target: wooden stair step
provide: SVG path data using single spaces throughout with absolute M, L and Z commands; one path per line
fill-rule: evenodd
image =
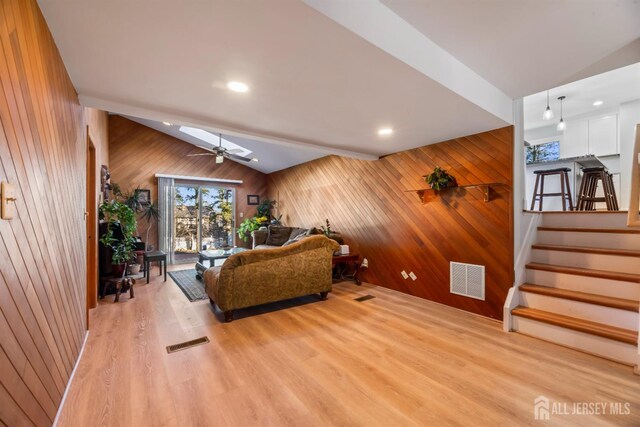
M 526 266 L 527 269 L 539 270 L 553 272 L 599 278 L 627 282 L 640 283 L 640 274 L 624 273 L 611 271 L 590 269 L 578 267 L 573 267 L 540 263 L 528 263 Z
M 631 234 L 640 234 L 640 229 L 616 228 L 597 228 L 575 227 L 551 227 L 541 226 L 537 228 L 540 231 L 556 231 L 563 232 L 561 231 L 574 232 L 601 233 L 608 233 Z
M 513 315 L 573 330 L 590 334 L 633 345 L 637 345 L 638 339 L 638 332 L 631 330 L 616 327 L 563 315 L 536 309 L 519 306 L 512 310 Z
M 564 289 L 560 289 L 551 287 L 525 283 L 519 287 L 520 291 L 581 302 L 607 307 L 620 309 L 637 313 L 640 309 L 640 302 L 638 301 L 600 295 Z
M 616 249 L 609 248 L 587 247 L 575 246 L 544 244 L 535 244 L 531 246 L 533 249 L 546 250 L 570 252 L 583 253 L 621 256 L 640 257 L 640 250 Z

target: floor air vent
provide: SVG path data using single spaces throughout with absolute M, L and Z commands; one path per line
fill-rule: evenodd
M 480 300 L 485 300 L 485 267 L 481 265 L 477 265 L 454 262 L 450 262 L 450 292 L 453 294 L 461 295 Z
M 375 296 L 371 295 L 367 294 L 369 295 L 360 296 L 362 297 L 355 298 L 355 301 L 361 302 L 375 298 Z
M 209 342 L 208 336 L 203 337 L 192 340 L 177 344 L 171 345 L 166 347 L 168 353 L 171 353 L 183 350 L 199 345 L 205 344 Z

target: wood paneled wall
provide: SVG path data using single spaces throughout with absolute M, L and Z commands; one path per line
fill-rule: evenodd
M 40 426 L 51 425 L 83 342 L 86 324 L 85 283 L 85 231 L 83 220 L 85 197 L 85 161 L 86 135 L 84 113 L 50 33 L 35 0 L 1 0 L 0 6 L 0 179 L 16 185 L 17 215 L 12 221 L 0 220 L 0 423 L 11 426 L 36 424 Z
M 91 108 L 84 108 L 84 118 L 86 126 L 86 131 L 88 135 L 87 147 L 88 149 L 90 144 L 94 151 L 94 188 L 90 190 L 96 195 L 101 194 L 101 165 L 109 166 L 109 157 L 108 150 L 109 146 L 108 129 L 109 116 L 107 112 Z M 87 249 L 87 267 L 89 271 L 87 275 L 87 300 L 88 308 L 93 308 L 97 307 L 98 273 L 98 211 L 99 201 L 97 197 L 93 197 L 94 205 L 90 208 L 92 212 L 88 212 L 87 220 L 88 219 L 93 230 L 87 229 L 87 244 L 92 246 L 93 250 Z
M 321 226 L 328 217 L 333 229 L 343 234 L 352 250 L 369 259 L 369 267 L 363 275 L 365 281 L 501 320 L 503 303 L 513 280 L 512 165 L 513 127 L 507 127 L 492 131 L 440 143 L 387 156 L 377 161 L 366 161 L 330 156 L 268 175 L 270 197 L 278 201 L 278 214 L 283 214 L 283 220 L 287 225 Z M 480 189 L 456 190 L 423 205 L 416 194 L 404 190 L 428 188 L 421 176 L 431 172 L 435 166 L 443 167 L 456 177 L 459 184 L 498 182 L 505 183 L 505 187 L 497 189 L 490 202 L 484 202 Z M 486 302 L 454 295 L 449 291 L 449 261 L 486 265 Z M 399 273 L 403 270 L 416 273 L 417 281 L 403 279 Z
M 244 165 L 225 159 L 222 164 L 216 164 L 213 157 L 208 156 L 186 157 L 191 153 L 204 152 L 195 146 L 120 116 L 112 115 L 109 122 L 110 145 L 109 150 L 112 177 L 110 182 L 119 184 L 123 189 L 140 187 L 151 189 L 152 199 L 157 203 L 157 184 L 156 173 L 226 179 L 243 180 L 243 185 L 234 185 L 237 194 L 236 219 L 237 225 L 244 219 L 239 216 L 242 212 L 245 218 L 255 214 L 255 206 L 247 206 L 247 194 L 266 195 L 266 175 Z M 157 247 L 157 226 L 153 225 L 150 235 L 150 243 Z M 144 239 L 147 224 L 139 220 L 138 230 Z M 240 247 L 243 243 L 238 237 L 236 241 Z

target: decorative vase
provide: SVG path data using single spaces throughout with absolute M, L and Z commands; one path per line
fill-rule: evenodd
M 332 232 L 328 234 L 325 234 L 328 238 L 333 240 L 337 242 L 338 244 L 342 245 L 344 244 L 344 240 L 342 236 L 338 233 Z

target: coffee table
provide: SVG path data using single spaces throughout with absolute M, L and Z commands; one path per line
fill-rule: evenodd
M 223 249 L 209 250 L 199 251 L 199 259 L 195 266 L 196 272 L 196 279 L 201 280 L 206 269 L 214 265 L 215 260 L 220 259 L 225 259 L 235 254 L 243 252 L 249 250 L 244 248 L 234 247 L 235 248 Z M 203 263 L 208 260 L 208 267 Z

